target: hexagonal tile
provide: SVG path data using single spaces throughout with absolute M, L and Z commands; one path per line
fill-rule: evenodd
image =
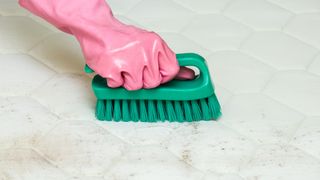
M 48 29 L 38 23 L 27 17 L 12 17 L 8 16 L 6 17 L 0 17 L 0 52 L 6 53 L 9 52 L 24 52 L 28 50 L 33 47 L 33 46 L 47 35 L 52 32 Z
M 320 75 L 320 55 L 318 55 L 315 59 L 309 66 L 308 71 L 314 73 L 318 75 Z
M 40 102 L 45 105 L 53 112 L 57 114 L 65 119 L 80 120 L 91 120 L 95 119 L 94 113 L 96 100 L 91 89 L 91 79 L 86 76 L 66 74 L 59 74 L 42 86 L 32 93 L 32 96 Z
M 195 11 L 198 13 L 218 13 L 222 11 L 225 7 L 231 0 L 202 0 L 198 1 L 188 0 L 173 0 L 176 2 L 180 4 L 180 5 L 193 10 L 194 11 Z
M 199 15 L 194 18 L 190 22 L 187 27 L 185 27 L 182 33 L 187 37 L 198 43 L 204 47 L 213 51 L 219 50 L 232 49 L 238 49 L 242 41 L 249 35 L 251 30 L 245 26 L 241 24 L 235 22 L 221 15 L 211 14 L 205 15 Z
M 269 1 L 280 6 L 284 8 L 292 11 L 296 13 L 306 13 L 315 12 L 319 12 L 320 8 L 320 1 L 316 0 L 267 0 Z
M 310 44 L 319 48 L 320 48 L 320 38 L 319 34 L 320 28 L 320 13 L 310 13 L 306 14 L 301 14 L 297 15 L 291 20 L 290 21 L 285 28 L 284 31 L 291 34 L 296 37 Z
M 27 180 L 38 179 L 55 180 L 59 179 L 64 180 L 70 180 L 71 178 L 62 171 L 57 168 L 49 162 L 34 151 L 30 149 L 8 149 L 6 150 L 0 150 L 0 177 L 3 176 L 3 180 L 16 179 L 22 179 Z
M 132 8 L 126 15 L 127 17 L 136 21 L 150 30 L 154 31 L 177 32 L 188 23 L 190 18 L 192 17 L 194 13 L 169 0 L 155 1 L 146 0 L 142 0 L 142 1 Z
M 0 79 L 1 83 L 0 84 L 0 95 L 16 95 L 27 94 L 32 90 L 38 87 L 46 81 L 50 79 L 55 73 L 55 72 L 51 70 L 42 64 L 36 61 L 28 55 L 12 54 L 0 54 L 0 60 L 1 64 L 0 69 L 1 74 Z
M 30 98 L 24 97 L 10 97 L 6 98 L 0 98 L 0 148 L 7 148 L 13 146 L 19 146 L 17 147 L 26 146 L 30 146 L 39 138 L 52 128 L 59 120 L 58 118 L 47 109 L 34 100 Z
M 251 160 L 242 166 L 240 170 L 240 175 L 246 179 L 272 180 L 298 180 L 305 179 L 316 180 L 320 178 L 320 162 L 312 157 L 306 154 L 302 151 L 296 148 L 290 146 L 272 145 L 266 145 L 260 147 L 255 153 Z
M 116 14 L 123 14 L 127 12 L 132 8 L 138 4 L 138 3 L 142 1 L 140 0 L 127 0 L 126 3 L 120 3 L 116 0 L 108 0 L 107 2 L 108 4 L 111 8 L 113 13 Z
M 262 63 L 259 61 L 253 58 L 240 53 L 237 51 L 219 51 L 208 58 L 208 61 L 210 61 L 210 69 L 212 69 L 215 76 L 215 82 L 216 82 L 226 88 L 230 91 L 235 93 L 260 92 L 272 75 L 275 70 L 267 65 Z
M 255 29 L 260 30 L 280 30 L 284 26 L 291 16 L 291 13 L 268 2 L 263 0 L 238 0 L 232 2 L 224 12 L 227 16 L 238 21 L 250 26 Z
M 0 13 L 0 15 L 11 16 L 22 15 L 26 15 L 27 13 L 27 11 L 23 9 L 23 8 L 19 6 L 18 2 L 16 0 L 12 1 L 14 0 L 1 0 Z
M 320 117 L 312 117 L 307 119 L 303 122 L 294 136 L 292 141 L 291 144 L 307 152 L 317 158 L 320 159 Z
M 245 43 L 242 48 L 243 51 L 255 57 L 258 57 L 258 59 L 279 69 L 305 69 L 310 63 L 318 52 L 318 49 L 313 48 L 313 47 L 308 45 L 285 34 L 280 32 L 259 32 L 253 34 Z
M 211 122 L 189 123 L 175 130 L 168 141 L 164 143 L 174 154 L 201 171 L 212 171 L 220 173 L 236 173 L 241 163 L 250 157 L 255 148 L 255 144 L 244 137 L 238 134 L 233 130 L 226 127 L 219 122 Z
M 83 69 L 85 64 L 85 60 L 82 53 L 80 46 L 77 40 L 72 36 L 66 34 L 58 33 L 50 36 L 33 48 L 30 53 L 40 61 L 52 68 L 61 73 L 69 72 L 70 73 L 83 73 Z
M 203 56 L 206 56 L 210 54 L 211 52 L 200 45 L 199 45 L 193 41 L 182 35 L 177 33 L 159 33 L 160 35 L 174 52 L 177 53 L 183 53 L 190 52 L 197 53 Z
M 105 177 L 105 179 L 112 180 L 125 179 L 130 180 L 147 179 L 164 180 L 162 179 L 171 180 L 198 180 L 202 178 L 203 174 L 196 170 L 179 159 L 164 149 L 158 147 L 152 146 L 145 146 L 143 147 L 137 147 L 133 148 L 124 155 L 115 165 L 110 168 Z
M 320 115 L 319 106 L 320 108 L 320 78 L 316 76 L 300 71 L 289 71 L 287 72 L 283 72 L 276 75 L 265 89 L 265 93 L 270 96 L 287 105 L 305 114 L 310 115 Z
M 59 167 L 71 174 L 78 176 L 82 175 L 99 176 L 103 175 L 103 172 L 119 158 L 126 149 L 126 145 L 119 139 L 108 133 L 107 131 L 91 122 L 85 121 L 68 121 L 58 125 L 48 133 L 35 144 L 35 148 L 44 154 L 49 159 L 55 163 Z
M 290 139 L 304 117 L 303 115 L 265 96 L 258 94 L 245 94 L 235 96 L 224 106 L 222 123 L 244 135 L 253 139 L 258 143 L 264 143 L 262 144 L 273 143 L 287 143 Z

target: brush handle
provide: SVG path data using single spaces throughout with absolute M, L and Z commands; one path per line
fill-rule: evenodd
M 193 66 L 199 69 L 200 73 L 199 75 L 202 79 L 204 81 L 210 81 L 209 70 L 205 60 L 203 57 L 197 54 L 193 53 L 184 53 L 182 54 L 177 54 L 176 56 L 180 67 L 181 66 Z
M 94 70 L 93 70 L 86 64 L 84 68 L 85 73 L 88 73 L 89 74 L 94 72 Z

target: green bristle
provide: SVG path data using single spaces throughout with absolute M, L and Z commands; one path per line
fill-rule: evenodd
M 177 119 L 175 112 L 175 110 L 173 106 L 172 101 L 167 100 L 166 102 L 165 100 L 166 112 L 167 110 L 168 120 L 171 121 L 176 121 Z
M 197 100 L 193 100 L 192 99 L 191 104 L 193 119 L 196 120 L 201 120 L 202 118 L 201 110 L 200 108 Z
M 122 113 L 121 109 L 121 105 L 120 102 L 121 104 L 120 100 L 114 100 L 114 108 L 113 117 L 115 121 L 120 121 L 121 119 L 121 113 Z
M 200 105 L 202 112 L 202 116 L 204 120 L 210 120 L 211 118 L 209 108 L 207 104 L 207 102 L 205 98 L 204 99 L 200 99 Z
M 130 109 L 129 107 L 130 111 L 130 114 L 131 120 L 137 122 L 139 119 L 139 113 L 138 109 L 137 100 L 130 100 Z
M 157 104 L 156 102 L 157 107 L 157 111 L 159 116 L 158 119 L 162 121 L 166 120 L 167 119 L 166 116 L 165 108 L 164 108 L 162 100 L 157 100 Z
M 122 100 L 122 119 L 125 121 L 130 121 L 130 114 L 129 110 L 128 101 L 126 100 Z
M 106 119 L 105 118 L 105 105 L 104 100 L 102 100 L 98 99 L 96 105 L 96 115 L 97 119 L 102 120 Z
M 208 98 L 208 100 L 209 112 L 210 112 L 213 119 L 217 119 L 221 114 L 220 109 L 220 105 L 215 94 L 214 94 Z
M 140 116 L 140 120 L 143 122 L 147 122 L 148 120 L 148 116 L 145 103 L 145 100 L 141 100 L 139 101 L 139 105 L 140 113 L 139 111 Z
M 183 122 L 184 118 L 183 111 L 181 105 L 179 101 L 174 101 L 174 108 L 176 113 L 177 121 L 179 122 Z
M 193 119 L 190 105 L 189 101 L 183 101 L 183 104 L 182 102 L 184 111 L 185 119 L 188 121 L 192 121 Z
M 112 100 L 105 100 L 105 120 L 111 121 L 113 116 L 112 114 L 113 112 L 113 104 Z
M 156 109 L 155 102 L 154 100 L 148 100 L 148 117 L 150 122 L 155 122 L 157 119 L 157 113 Z

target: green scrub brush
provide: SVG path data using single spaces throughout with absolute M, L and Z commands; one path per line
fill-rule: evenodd
M 154 122 L 167 120 L 171 122 L 187 122 L 203 120 L 215 120 L 221 115 L 219 102 L 215 94 L 213 85 L 211 81 L 209 71 L 204 58 L 199 55 L 192 53 L 186 53 L 184 54 L 177 54 L 177 58 L 180 66 L 194 66 L 198 68 L 201 73 L 192 80 L 173 80 L 158 87 L 153 89 L 142 89 L 134 91 L 129 91 L 122 87 L 118 88 L 110 88 L 106 86 L 106 79 L 98 75 L 95 76 L 92 82 L 92 86 L 94 93 L 97 98 L 96 111 L 96 116 L 98 120 L 115 121 L 131 121 Z M 89 73 L 93 72 L 87 65 L 84 70 Z

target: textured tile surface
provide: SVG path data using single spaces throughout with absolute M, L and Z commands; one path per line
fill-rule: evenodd
M 292 142 L 290 143 L 304 150 L 309 153 L 315 157 L 320 158 L 320 153 L 319 149 L 320 145 L 320 125 L 319 117 L 310 117 L 302 122 L 300 127 L 294 136 Z
M 95 119 L 92 115 L 95 103 L 95 99 L 93 93 L 90 86 L 90 80 L 87 76 L 71 74 L 59 74 L 51 79 L 36 90 L 32 92 L 32 96 L 44 105 L 64 119 L 78 120 L 81 119 Z M 64 96 L 66 98 L 60 98 Z
M 315 57 L 318 51 L 318 49 L 312 47 L 298 40 L 283 33 L 279 32 L 259 32 L 253 34 L 244 44 L 242 48 L 244 52 L 245 52 L 274 67 L 279 69 L 305 69 Z
M 105 178 L 109 180 L 126 179 L 155 179 L 159 180 L 163 179 L 174 180 L 197 180 L 203 178 L 203 173 L 195 169 L 191 166 L 185 163 L 168 151 L 162 148 L 154 146 L 142 146 L 133 148 L 123 155 L 106 174 Z
M 320 13 L 308 13 L 306 14 L 301 14 L 297 15 L 291 20 L 289 22 L 285 28 L 285 32 L 286 32 L 306 42 L 319 48 L 320 48 L 320 37 L 318 32 L 320 31 Z
M 50 30 L 38 23 L 37 23 L 30 18 L 26 17 L 12 16 L 0 16 L 0 52 L 6 53 L 7 52 L 23 52 L 27 51 L 35 45 L 40 41 L 48 34 L 51 32 Z
M 71 180 L 161 180 L 165 179 L 214 180 L 320 180 L 320 174 L 320 33 L 320 0 L 186 0 L 126 0 L 128 1 L 107 0 L 113 9 L 114 13 L 121 21 L 158 32 L 175 52 L 197 52 L 206 58 L 215 87 L 223 109 L 223 117 L 217 122 L 175 123 L 131 123 L 99 122 L 94 119 L 95 98 L 90 87 L 91 76 L 85 76 L 82 71 L 84 60 L 77 42 L 74 38 L 61 32 L 48 23 L 19 7 L 16 0 L 0 0 L 0 180 L 66 179 Z
M 126 144 L 116 137 L 107 132 L 102 128 L 89 122 L 83 121 L 69 121 L 58 125 L 50 131 L 35 144 L 35 148 L 41 151 L 45 156 L 56 164 L 61 168 L 72 174 L 80 175 L 102 175 L 105 170 L 110 166 L 112 166 L 123 153 L 125 149 Z
M 258 94 L 242 94 L 234 97 L 224 108 L 224 123 L 229 127 L 236 130 L 247 137 L 254 140 L 258 143 L 287 143 L 290 139 L 304 117 L 303 115 L 265 96 Z
M 285 180 L 313 179 L 318 179 L 320 175 L 320 162 L 316 159 L 297 148 L 289 146 L 273 145 L 266 145 L 258 148 L 250 161 L 249 161 L 242 166 L 240 170 L 240 175 L 248 179 L 274 180 L 282 179 Z
M 55 72 L 49 68 L 48 68 L 43 64 L 37 61 L 29 55 L 21 54 L 0 54 L 0 61 L 1 63 L 0 70 L 3 75 L 0 78 L 1 81 L 0 86 L 1 92 L 0 90 L 0 95 L 17 95 L 28 94 L 32 90 L 37 88 L 48 80 L 55 75 Z
M 265 90 L 265 93 L 283 103 L 307 115 L 311 115 L 311 116 L 315 115 L 320 116 L 320 80 L 318 76 L 317 76 L 300 71 L 289 71 L 276 74 L 267 86 Z
M 82 73 L 82 67 L 84 66 L 85 62 L 83 55 L 81 54 L 81 50 L 79 44 L 74 37 L 67 35 L 68 34 L 56 33 L 58 34 L 53 34 L 49 37 L 33 48 L 30 52 L 30 54 L 40 61 L 53 69 L 58 72 L 63 73 Z
M 1 121 L 0 132 L 0 144 L 1 148 L 8 148 L 14 146 L 29 146 L 35 143 L 37 139 L 44 135 L 51 129 L 59 122 L 59 118 L 43 106 L 33 99 L 28 97 L 9 97 L 7 98 L 0 98 L 0 117 Z
M 230 49 L 237 49 L 250 33 L 250 29 L 243 25 L 233 21 L 221 15 L 213 14 L 207 15 L 198 15 L 190 21 L 187 27 L 186 26 L 182 33 L 189 38 L 203 46 L 213 51 L 219 50 Z
M 168 141 L 164 143 L 166 147 L 184 161 L 201 170 L 206 171 L 212 171 L 225 173 L 228 172 L 237 172 L 243 161 L 244 161 L 250 157 L 255 148 L 255 144 L 243 136 L 219 123 L 213 122 L 208 123 L 204 122 L 205 123 L 195 123 L 186 125 L 179 128 L 174 131 Z
M 143 0 L 132 8 L 126 15 L 130 18 L 140 23 L 140 24 L 144 24 L 147 29 L 156 31 L 160 31 L 179 32 L 183 27 L 189 23 L 189 19 L 193 16 L 193 12 L 189 10 L 184 8 L 170 0 L 155 1 Z
M 26 10 L 19 7 L 19 5 L 16 0 L 1 0 L 0 13 L 0 15 L 7 16 L 13 15 L 11 16 L 20 15 L 27 15 L 27 11 Z
M 63 171 L 56 167 L 38 154 L 34 150 L 30 149 L 7 149 L 5 150 L 0 150 L 0 177 L 5 180 L 14 179 L 23 179 L 27 180 L 36 179 L 43 179 L 54 180 L 58 179 L 65 180 L 72 179 L 66 175 Z
M 319 12 L 320 6 L 320 1 L 316 0 L 269 0 L 269 1 L 274 3 L 285 9 L 292 11 L 296 13 L 306 13 L 315 12 Z
M 255 29 L 266 30 L 278 30 L 282 28 L 286 23 L 290 17 L 291 13 L 264 0 L 238 0 L 231 2 L 227 9 L 225 10 L 225 14 L 230 17 L 238 21 L 248 25 Z
M 273 74 L 275 70 L 271 67 L 251 57 L 241 53 L 238 51 L 220 51 L 208 57 L 208 59 L 212 65 L 212 69 L 215 74 L 219 74 L 219 76 L 215 75 L 215 79 L 217 83 L 222 84 L 229 90 L 235 93 L 258 92 L 262 90 Z

